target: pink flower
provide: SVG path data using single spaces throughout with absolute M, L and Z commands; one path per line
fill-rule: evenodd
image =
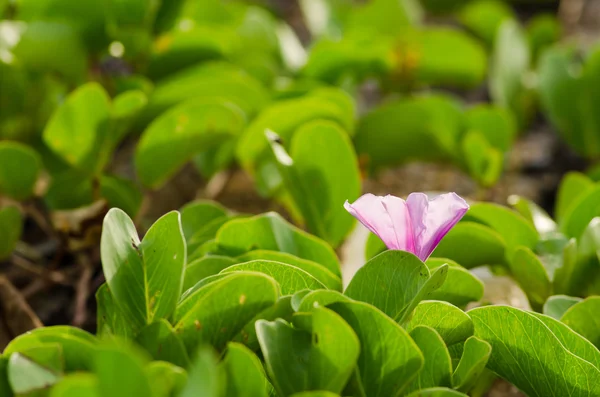
M 448 232 L 463 216 L 467 211 L 469 206 L 461 197 L 454 193 L 442 194 L 430 200 L 425 193 L 411 193 L 406 200 L 390 195 L 384 197 L 366 193 L 350 205 L 347 200 L 344 205 L 347 211 L 381 239 L 389 249 L 407 251 L 413 253 L 423 261 L 427 259 L 441 240 Z

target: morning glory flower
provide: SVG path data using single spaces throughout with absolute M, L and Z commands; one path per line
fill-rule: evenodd
M 443 194 L 431 199 L 424 193 L 411 193 L 406 200 L 391 195 L 383 196 L 376 196 L 372 194 L 365 194 L 351 204 L 346 201 L 344 206 L 347 211 L 384 242 L 388 249 L 408 251 L 414 254 L 423 261 L 427 259 L 441 240 L 448 232 L 463 216 L 467 211 L 469 206 L 461 197 L 454 193 Z

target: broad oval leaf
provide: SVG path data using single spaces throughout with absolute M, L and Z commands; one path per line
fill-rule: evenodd
M 474 309 L 468 312 L 475 326 L 475 335 L 490 343 L 492 347 L 492 353 L 488 364 L 489 368 L 518 387 L 530 396 L 592 396 L 600 393 L 600 382 L 594 381 L 600 378 L 600 371 L 589 362 L 574 355 L 565 348 L 547 326 L 533 315 L 515 308 L 500 306 L 488 306 Z
M 483 282 L 470 272 L 455 262 L 448 259 L 440 258 L 429 258 L 425 263 L 431 272 L 443 265 L 448 263 L 448 273 L 445 281 L 441 287 L 431 293 L 427 298 L 431 300 L 439 300 L 446 301 L 461 308 L 472 302 L 478 301 L 483 297 L 484 289 Z
M 181 208 L 181 215 L 182 229 L 187 242 L 199 231 L 205 227 L 214 220 L 223 218 L 228 215 L 228 210 L 218 203 L 213 201 L 205 200 L 196 200 L 186 204 L 186 205 Z
M 129 339 L 133 339 L 138 329 L 128 318 L 128 316 L 123 312 L 115 301 L 110 291 L 108 284 L 104 283 L 99 288 L 96 293 L 97 311 L 97 330 L 96 334 L 100 338 L 111 336 L 117 336 Z
M 196 347 L 203 343 L 210 343 L 218 349 L 223 348 L 227 341 L 231 340 L 247 323 L 263 310 L 273 305 L 279 296 L 279 286 L 271 277 L 257 272 L 240 272 L 232 273 L 197 290 L 190 294 L 182 301 L 178 305 L 172 321 L 175 331 L 179 334 L 187 348 L 188 352 L 193 352 Z
M 568 309 L 561 318 L 562 322 L 594 344 L 598 348 L 600 348 L 600 319 L 598 315 L 600 312 L 600 297 L 591 296 L 580 302 L 575 304 Z
M 467 395 L 452 389 L 440 387 L 432 388 L 418 390 L 406 396 L 408 397 L 467 397 Z
M 542 263 L 532 250 L 526 247 L 520 247 L 516 249 L 512 258 L 509 262 L 509 268 L 513 276 L 519 284 L 527 296 L 533 310 L 540 310 L 547 299 L 552 293 L 552 285 L 547 271 Z
M 239 135 L 246 122 L 244 113 L 234 104 L 222 101 L 211 102 L 203 99 L 192 99 L 173 108 L 163 114 L 150 124 L 141 137 L 136 150 L 135 163 L 138 176 L 145 185 L 152 187 L 159 187 L 196 154 L 210 149 L 216 145 Z
M 66 376 L 53 386 L 50 392 L 50 397 L 100 397 L 98 386 L 98 380 L 95 375 L 87 373 L 75 373 Z
M 142 329 L 136 338 L 136 343 L 145 349 L 151 355 L 154 360 L 159 360 L 172 363 L 180 367 L 187 368 L 190 363 L 188 355 L 182 342 L 178 335 L 174 332 L 173 328 L 165 319 L 162 319 L 149 325 Z
M 381 310 L 394 320 L 401 322 L 411 313 L 415 306 L 443 284 L 448 270 L 448 266 L 441 265 L 431 277 L 427 266 L 414 255 L 404 251 L 389 250 L 382 253 L 372 259 L 359 269 L 346 289 L 344 294 L 353 299 L 371 304 Z
M 306 312 L 311 311 L 314 307 L 323 306 L 327 306 L 337 302 L 351 301 L 350 298 L 336 291 L 328 290 L 315 290 L 313 291 L 306 291 L 307 293 L 303 295 L 299 301 L 294 301 L 298 294 L 294 295 L 292 302 L 293 309 L 297 312 Z
M 281 295 L 291 295 L 298 291 L 306 289 L 315 290 L 325 288 L 325 286 L 307 272 L 295 266 L 280 262 L 265 260 L 256 260 L 231 266 L 222 271 L 222 275 L 232 272 L 245 271 L 260 272 L 270 276 L 277 281 L 281 289 Z
M 219 397 L 224 384 L 224 380 L 217 363 L 217 358 L 213 350 L 207 347 L 201 347 L 197 352 L 194 358 L 191 366 L 188 372 L 188 379 L 186 384 L 179 396 L 182 397 L 196 397 L 200 396 L 207 397 Z
M 553 295 L 548 298 L 543 307 L 543 314 L 553 318 L 557 320 L 560 320 L 567 310 L 574 305 L 582 301 L 584 299 L 577 297 L 573 297 L 565 295 Z
M 188 378 L 187 373 L 184 369 L 177 366 L 169 362 L 161 361 L 151 361 L 144 369 L 150 381 L 150 386 L 157 396 L 168 396 L 177 395 L 184 388 Z
M 325 242 L 297 228 L 286 221 L 279 215 L 273 212 L 248 218 L 232 220 L 223 225 L 219 230 L 216 236 L 216 243 L 224 250 L 234 255 L 240 255 L 256 249 L 261 249 L 285 252 L 301 258 L 316 262 L 324 266 L 334 274 L 341 277 L 340 266 L 336 255 L 332 248 Z
M 446 302 L 436 301 L 425 301 L 420 303 L 415 309 L 412 316 L 405 326 L 406 330 L 410 332 L 416 327 L 421 325 L 430 327 L 437 331 L 448 346 L 464 341 L 468 338 L 473 335 L 474 330 L 472 321 L 466 313 L 454 306 Z
M 94 362 L 94 372 L 98 378 L 98 389 L 101 396 L 127 397 L 138 395 L 150 396 L 152 393 L 150 386 L 150 381 L 144 369 L 146 363 L 149 359 L 133 346 L 118 343 L 99 347 L 93 358 Z
M 110 209 L 104 220 L 101 243 L 101 255 L 104 274 L 111 292 L 120 308 L 135 326 L 140 327 L 162 318 L 167 318 L 174 310 L 182 290 L 184 271 L 186 260 L 186 246 L 181 227 L 180 213 L 174 211 L 166 214 L 153 224 L 141 242 L 131 219 L 120 209 Z
M 357 365 L 359 378 L 365 390 L 369 391 L 368 397 L 387 397 L 396 395 L 413 380 L 423 365 L 423 355 L 405 330 L 378 309 L 368 304 L 361 302 L 338 302 L 331 305 L 330 308 L 340 314 L 352 328 L 358 337 L 361 345 L 370 347 L 361 349 Z
M 600 185 L 594 185 L 594 187 L 588 190 L 586 188 L 585 193 L 580 194 L 568 208 L 563 215 L 560 225 L 560 229 L 566 236 L 579 239 L 589 224 L 595 217 L 600 216 L 600 189 Z
M 416 326 L 410 333 L 411 338 L 413 339 L 423 354 L 424 358 L 424 365 L 418 375 L 417 379 L 410 384 L 406 391 L 407 392 L 424 388 L 433 387 L 452 387 L 452 364 L 450 355 L 442 337 L 434 329 L 424 326 Z
M 452 381 L 454 388 L 466 392 L 470 391 L 471 389 L 479 379 L 485 368 L 491 354 L 492 349 L 489 343 L 471 335 L 466 341 L 463 348 L 463 352 L 459 362 L 453 374 Z
M 4 194 L 16 200 L 22 200 L 26 199 L 32 195 L 42 164 L 39 155 L 33 150 L 27 146 L 17 142 L 4 141 L 0 143 L 0 193 Z
M 253 351 L 257 351 L 260 348 L 257 336 L 255 324 L 258 320 L 274 321 L 277 319 L 282 319 L 286 321 L 291 321 L 294 311 L 291 305 L 292 296 L 288 295 L 279 297 L 275 303 L 275 304 L 263 310 L 254 316 L 255 317 L 246 323 L 240 332 L 234 339 L 234 341 L 242 343 Z
M 261 362 L 257 356 L 249 349 L 243 345 L 235 342 L 230 342 L 227 346 L 227 351 L 223 360 L 220 364 L 227 376 L 227 381 L 224 396 L 229 397 L 269 397 L 269 392 L 272 387 L 267 379 Z
M 218 274 L 223 270 L 237 263 L 235 259 L 229 257 L 216 255 L 208 255 L 190 262 L 186 267 L 185 271 L 183 287 L 183 291 L 187 291 L 199 282 L 208 277 Z
M 571 206 L 575 205 L 575 203 L 589 191 L 594 188 L 594 182 L 585 175 L 578 172 L 568 172 L 562 179 L 558 189 L 555 208 L 555 217 L 558 223 L 562 224 L 564 217 L 570 210 Z

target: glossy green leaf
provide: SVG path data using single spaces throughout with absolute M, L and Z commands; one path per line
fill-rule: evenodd
M 419 390 L 407 395 L 407 397 L 467 397 L 467 395 L 452 389 L 440 387 L 434 387 L 436 388 L 431 388 Z
M 143 198 L 143 195 L 139 188 L 130 180 L 114 176 L 103 175 L 100 179 L 100 195 L 107 200 L 109 207 L 114 207 L 119 208 L 126 212 L 129 216 L 134 217 L 136 216 L 141 206 Z
M 214 220 L 226 217 L 228 213 L 226 208 L 220 205 L 219 203 L 207 200 L 196 200 L 187 204 L 181 208 L 181 216 L 182 228 L 185 238 L 189 241 L 198 232 Z
M 594 217 L 600 216 L 600 206 L 599 202 L 600 198 L 600 185 L 596 185 L 591 189 L 586 191 L 578 197 L 574 203 L 568 207 L 568 209 L 564 214 L 559 226 L 560 226 L 560 231 L 568 237 L 580 238 L 582 234 L 588 226 Z
M 505 263 L 505 256 L 506 244 L 500 234 L 491 228 L 474 222 L 462 221 L 449 231 L 433 252 L 432 256 L 452 259 L 463 266 L 468 269 L 484 265 L 488 265 L 501 264 Z
M 430 258 L 425 262 L 431 272 L 443 265 L 448 263 L 448 273 L 445 281 L 441 287 L 431 293 L 427 299 L 434 300 L 439 300 L 446 301 L 461 308 L 472 302 L 478 301 L 483 297 L 484 287 L 483 282 L 466 269 L 452 261 L 442 258 Z
M 471 335 L 466 341 L 463 348 L 463 352 L 459 362 L 453 374 L 452 381 L 454 388 L 466 392 L 470 391 L 479 379 L 485 368 L 492 351 L 491 345 L 485 341 Z
M 121 123 L 133 118 L 145 107 L 148 102 L 148 98 L 144 92 L 140 90 L 129 90 L 120 94 L 114 98 L 112 105 L 111 115 L 113 119 L 119 120 Z
M 166 320 L 162 319 L 157 322 L 151 324 L 142 329 L 136 339 L 137 344 L 144 348 L 151 355 L 154 360 L 159 360 L 169 362 L 184 368 L 188 367 L 189 363 L 189 359 L 183 343 L 179 337 L 174 331 L 172 326 Z
M 227 374 L 227 380 L 226 389 L 224 395 L 230 397 L 267 397 L 271 387 L 267 379 L 261 362 L 253 352 L 242 344 L 232 342 L 227 345 L 227 352 L 223 360 L 220 364 L 224 369 L 223 372 Z
M 361 164 L 366 163 L 371 170 L 375 171 L 382 167 L 400 164 L 413 160 L 443 160 L 452 156 L 454 152 L 448 153 L 445 149 L 455 149 L 463 126 L 463 116 L 460 103 L 454 98 L 446 95 L 425 95 L 412 98 L 403 99 L 380 106 L 361 118 L 354 141 Z
M 351 301 L 351 299 L 344 295 L 336 291 L 328 290 L 315 290 L 313 291 L 305 291 L 301 298 L 296 293 L 292 299 L 292 307 L 297 312 L 307 312 L 318 306 L 327 306 L 336 302 L 340 302 Z
M 101 396 L 128 397 L 138 395 L 150 396 L 152 392 L 150 386 L 150 381 L 144 369 L 147 359 L 144 355 L 132 346 L 119 343 L 99 347 L 94 356 L 94 372 L 98 378 L 98 388 Z
M 221 227 L 216 236 L 216 243 L 223 249 L 234 255 L 240 255 L 253 250 L 262 249 L 285 252 L 301 258 L 316 262 L 324 266 L 337 276 L 341 276 L 340 266 L 335 253 L 330 246 L 323 241 L 291 225 L 276 213 L 269 213 L 249 218 L 232 220 Z
M 108 284 L 104 283 L 99 288 L 96 293 L 97 311 L 97 335 L 101 338 L 108 336 L 117 336 L 125 338 L 133 339 L 138 329 L 131 323 L 115 301 L 109 289 Z
M 8 379 L 13 392 L 17 394 L 26 394 L 37 390 L 49 388 L 59 380 L 60 374 L 53 370 L 37 363 L 33 360 L 25 355 L 20 353 L 12 353 L 9 359 L 8 366 Z
M 20 212 L 18 208 L 14 206 L 8 206 L 0 209 L 0 259 L 4 259 L 10 256 L 21 236 L 23 227 L 23 220 Z
M 209 343 L 219 349 L 223 348 L 227 341 L 231 340 L 252 318 L 263 310 L 273 305 L 279 296 L 279 286 L 271 277 L 255 272 L 235 272 L 194 291 L 183 299 L 178 305 L 172 321 L 175 330 L 180 336 L 189 352 L 194 350 L 199 344 Z
M 340 315 L 351 326 L 358 337 L 361 346 L 369 346 L 361 350 L 357 365 L 359 378 L 365 390 L 369 391 L 369 397 L 388 396 L 396 395 L 415 378 L 418 372 L 423 366 L 423 356 L 418 347 L 404 329 L 378 309 L 368 304 L 361 302 L 336 302 L 329 307 Z
M 75 327 L 67 326 L 49 326 L 47 327 L 35 329 L 12 340 L 5 349 L 3 354 L 7 356 L 17 352 L 20 352 L 49 343 L 54 344 L 59 344 L 62 348 L 65 365 L 65 372 L 71 372 L 92 369 L 92 362 L 96 349 L 97 339 L 92 335 L 87 332 Z
M 511 147 L 517 135 L 517 129 L 516 122 L 513 115 L 505 109 L 491 105 L 481 104 L 472 107 L 465 112 L 466 131 L 475 131 L 482 135 L 489 144 L 503 153 L 508 151 Z
M 443 386 L 452 387 L 452 365 L 450 355 L 444 341 L 434 329 L 424 326 L 416 326 L 410 333 L 411 338 L 413 339 L 423 354 L 424 358 L 424 365 L 419 373 L 417 379 L 404 391 L 406 392 L 425 388 Z
M 180 214 L 174 211 L 165 215 L 153 224 L 141 242 L 131 219 L 120 209 L 111 209 L 106 216 L 103 225 L 101 251 L 103 270 L 112 295 L 122 311 L 128 316 L 128 320 L 138 327 L 151 323 L 155 320 L 168 317 L 174 310 L 182 290 L 184 271 L 186 260 L 186 246 L 181 227 Z
M 563 315 L 569 308 L 583 300 L 582 298 L 568 296 L 566 295 L 553 295 L 555 296 L 550 296 L 544 304 L 542 313 L 559 321 Z
M 75 373 L 64 377 L 52 387 L 49 397 L 100 397 L 98 386 L 98 380 L 96 376 L 88 373 Z
M 516 20 L 509 19 L 502 22 L 495 37 L 494 49 L 492 57 L 489 84 L 490 95 L 495 103 L 512 111 L 521 127 L 527 122 L 532 110 L 533 101 L 527 79 L 531 62 L 531 54 L 525 34 Z
M 552 293 L 552 285 L 547 271 L 542 263 L 532 250 L 526 247 L 520 247 L 516 249 L 512 258 L 509 262 L 509 268 L 513 276 L 519 284 L 527 296 L 532 308 L 540 311 L 544 303 Z
M 350 298 L 371 304 L 381 310 L 393 319 L 400 322 L 408 316 L 419 302 L 427 297 L 444 283 L 448 270 L 448 266 L 441 265 L 430 277 L 429 269 L 413 254 L 403 251 L 390 250 L 382 253 L 372 259 L 357 271 L 344 293 Z
M 45 128 L 43 135 L 45 143 L 66 162 L 80 170 L 89 174 L 99 173 L 107 162 L 112 146 L 108 120 L 110 115 L 110 99 L 102 87 L 96 83 L 88 83 L 75 90 L 55 112 Z
M 477 203 L 472 205 L 468 212 L 463 219 L 468 220 L 473 220 L 489 226 L 501 235 L 506 244 L 508 250 L 510 255 L 519 246 L 525 246 L 532 249 L 535 247 L 539 239 L 539 235 L 532 225 L 528 223 L 526 219 L 516 212 L 496 204 L 490 203 Z
M 305 289 L 313 290 L 325 288 L 325 286 L 307 272 L 294 266 L 279 262 L 264 260 L 256 260 L 231 266 L 221 273 L 227 273 L 241 271 L 261 272 L 270 276 L 277 281 L 281 289 L 281 295 L 290 295 L 298 291 Z
M 600 348 L 600 319 L 597 315 L 600 309 L 600 297 L 589 297 L 581 302 L 575 304 L 568 309 L 561 318 L 561 321 L 578 333 L 587 339 L 597 347 Z
M 169 362 L 161 361 L 154 361 L 145 366 L 144 370 L 150 382 L 150 385 L 156 396 L 164 396 L 166 397 L 178 395 L 180 391 L 184 388 L 187 382 L 187 372 L 183 369 Z
M 263 320 L 256 323 L 257 334 L 269 373 L 276 389 L 282 395 L 290 395 L 297 392 L 311 390 L 324 390 L 340 393 L 348 380 L 354 368 L 360 349 L 358 338 L 348 324 L 337 314 L 326 308 L 317 308 L 309 314 L 303 314 L 297 319 L 299 328 L 295 329 L 283 321 L 267 322 Z M 293 365 L 293 371 L 290 371 L 290 365 Z
M 235 259 L 226 256 L 208 255 L 191 262 L 186 266 L 185 271 L 183 287 L 183 291 L 186 291 L 191 288 L 199 282 L 207 277 L 215 275 L 219 273 L 223 270 L 237 263 Z
M 290 322 L 294 311 L 291 305 L 292 296 L 280 296 L 275 303 L 275 304 L 263 310 L 257 314 L 249 321 L 244 326 L 238 335 L 234 339 L 234 341 L 242 343 L 253 351 L 257 351 L 259 347 L 255 324 L 259 320 L 274 321 L 277 319 L 282 319 Z
M 361 6 L 351 9 L 346 22 L 346 29 L 353 31 L 356 30 L 370 30 L 381 35 L 396 35 L 399 27 L 410 25 L 418 21 L 417 16 L 412 12 L 411 5 L 416 7 L 415 4 L 405 0 L 399 2 L 387 0 L 374 0 Z
M 27 146 L 16 142 L 5 141 L 0 143 L 0 193 L 8 196 L 17 200 L 23 200 L 29 198 L 33 193 L 40 169 L 42 165 L 39 155 L 33 150 Z
M 436 301 L 425 301 L 420 303 L 415 309 L 412 316 L 405 325 L 406 330 L 410 332 L 416 327 L 421 325 L 430 327 L 437 331 L 448 346 L 464 341 L 468 338 L 473 335 L 473 323 L 466 313 L 454 306 L 446 302 Z
M 590 363 L 570 353 L 544 323 L 531 314 L 514 308 L 499 306 L 489 306 L 471 310 L 469 314 L 475 326 L 475 335 L 491 344 L 492 352 L 488 365 L 489 368 L 518 387 L 530 396 L 588 396 L 600 393 L 600 383 L 591 380 L 600 379 L 600 371 Z
M 220 143 L 239 134 L 246 123 L 245 116 L 241 110 L 234 104 L 223 101 L 215 101 L 211 102 L 203 99 L 192 99 L 169 110 L 153 121 L 143 133 L 136 149 L 135 160 L 137 174 L 145 185 L 156 188 L 160 186 L 196 154 L 213 148 Z
M 514 13 L 507 4 L 499 0 L 477 0 L 468 2 L 459 12 L 459 20 L 464 26 L 482 39 L 488 47 L 492 46 L 497 33 L 503 21 L 513 18 Z
M 555 217 L 560 224 L 561 224 L 565 215 L 572 210 L 569 209 L 576 204 L 578 200 L 588 192 L 594 188 L 594 182 L 585 175 L 578 172 L 569 172 L 562 179 L 558 189 L 555 208 Z
M 293 207 L 298 209 L 309 231 L 328 242 L 334 247 L 338 246 L 351 230 L 355 223 L 340 204 L 347 200 L 354 201 L 361 193 L 360 172 L 352 144 L 347 134 L 334 122 L 320 120 L 305 124 L 296 130 L 292 138 L 289 156 L 278 142 L 271 142 L 272 148 L 278 161 L 278 165 L 284 180 L 284 185 L 293 202 Z
M 462 151 L 465 156 L 465 161 L 467 169 L 472 177 L 476 180 L 478 184 L 484 187 L 491 187 L 500 179 L 503 170 L 504 160 L 503 153 L 491 146 L 482 133 L 473 130 L 466 133 L 462 141 Z
M 209 222 L 203 227 L 196 231 L 189 239 L 187 244 L 188 248 L 188 261 L 192 261 L 201 257 L 210 252 L 203 252 L 204 248 L 202 246 L 212 240 L 213 242 L 219 229 L 230 220 L 246 218 L 243 216 L 229 216 L 217 218 Z
M 221 373 L 217 365 L 217 358 L 211 348 L 205 347 L 201 347 L 198 351 L 193 360 L 192 365 L 188 372 L 188 380 L 183 390 L 178 397 L 196 397 L 200 396 L 207 397 L 219 397 L 224 385 Z
M 600 370 L 600 351 L 589 341 L 563 323 L 548 316 L 537 313 L 531 313 L 534 315 L 547 326 L 558 339 L 565 348 L 575 355 L 589 362 Z
M 296 256 L 283 252 L 267 250 L 253 250 L 236 258 L 238 262 L 246 262 L 256 260 L 267 260 L 280 262 L 294 266 L 307 272 L 328 288 L 340 291 L 342 290 L 342 282 L 340 277 L 334 274 L 324 266 L 312 261 L 300 258 Z

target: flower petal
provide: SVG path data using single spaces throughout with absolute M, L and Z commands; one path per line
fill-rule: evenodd
M 404 200 L 392 196 L 382 197 L 376 196 L 372 194 L 365 194 L 350 205 L 347 201 L 344 205 L 345 209 L 365 226 L 382 240 L 389 249 L 408 250 L 406 235 L 411 236 L 410 241 L 412 243 L 412 237 L 410 233 L 410 224 L 405 221 L 408 217 Z
M 411 217 L 415 244 L 416 255 L 423 261 L 427 259 L 441 240 L 448 232 L 463 216 L 469 208 L 468 204 L 459 196 L 454 193 L 449 193 L 441 195 L 429 200 L 425 194 L 421 193 L 412 193 L 407 199 L 408 211 Z

